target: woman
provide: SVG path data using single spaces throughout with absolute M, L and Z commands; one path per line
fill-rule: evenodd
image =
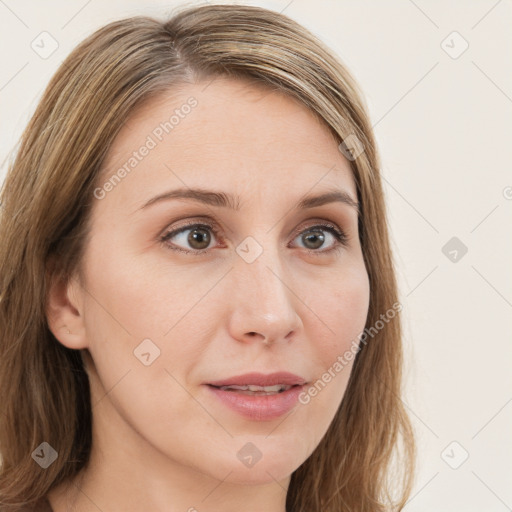
M 92 34 L 71 53 L 52 79 L 26 131 L 2 189 L 0 400 L 2 404 L 0 446 L 3 462 L 0 484 L 2 510 L 40 510 L 269 511 L 377 511 L 402 508 L 410 490 L 414 449 L 410 424 L 401 401 L 401 333 L 397 295 L 376 146 L 361 94 L 347 70 L 313 35 L 285 16 L 261 8 L 222 5 L 190 8 L 163 22 L 141 16 L 114 22 Z

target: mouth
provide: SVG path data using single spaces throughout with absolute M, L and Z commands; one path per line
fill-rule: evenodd
M 245 374 L 231 377 L 221 380 L 208 382 L 207 384 L 214 387 L 222 388 L 226 390 L 232 390 L 259 391 L 275 393 L 297 385 L 304 385 L 307 381 L 303 378 L 290 372 L 280 371 L 270 374 L 266 374 L 255 372 Z
M 299 384 L 291 385 L 280 384 L 271 386 L 245 385 L 235 385 L 215 386 L 210 384 L 208 385 L 212 387 L 223 391 L 236 392 L 237 394 L 258 396 L 259 395 L 273 395 L 282 393 L 287 391 L 295 387 L 299 387 Z
M 205 383 L 207 388 L 212 391 L 212 398 L 219 401 L 224 406 L 252 421 L 272 421 L 288 413 L 298 405 L 299 397 L 307 383 L 303 378 L 288 372 L 277 372 L 269 375 L 258 373 L 252 373 L 233 377 L 219 381 Z

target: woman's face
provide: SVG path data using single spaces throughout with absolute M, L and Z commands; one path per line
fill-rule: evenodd
M 327 131 L 305 107 L 286 96 L 244 81 L 218 79 L 174 90 L 143 105 L 132 115 L 110 149 L 105 167 L 105 178 L 96 189 L 91 221 L 92 230 L 83 261 L 84 283 L 73 290 L 83 327 L 76 336 L 75 345 L 88 349 L 96 443 L 104 451 L 122 447 L 138 460 L 146 455 L 171 464 L 235 482 L 262 483 L 285 479 L 312 453 L 326 432 L 343 398 L 353 362 L 343 355 L 355 351 L 355 343 L 364 328 L 369 304 L 369 284 L 358 235 L 358 220 L 356 208 L 343 200 L 314 201 L 310 198 L 333 192 L 358 200 L 350 166 Z M 208 384 L 251 373 L 270 374 L 287 371 L 308 383 L 301 388 L 263 396 L 257 391 L 221 391 Z M 252 377 L 242 377 L 240 384 L 262 382 Z M 277 375 L 275 384 L 292 383 Z

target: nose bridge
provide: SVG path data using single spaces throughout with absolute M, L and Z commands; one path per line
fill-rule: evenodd
M 251 291 L 253 297 L 258 296 L 265 300 L 280 303 L 289 301 L 285 286 L 282 280 L 283 268 L 282 262 L 277 248 L 272 246 L 268 240 L 272 238 L 267 236 L 267 243 L 258 250 L 250 240 L 240 245 L 237 251 L 239 257 L 235 264 L 235 270 L 242 282 L 244 282 Z M 246 258 L 243 250 L 248 248 L 253 254 Z
M 275 247 L 268 241 L 273 237 L 269 236 L 265 245 L 260 244 L 259 253 L 252 262 L 246 255 L 258 249 L 252 240 L 248 240 L 245 246 L 243 241 L 237 249 L 238 256 L 234 263 L 233 282 L 233 291 L 235 300 L 232 326 L 235 330 L 238 337 L 242 337 L 251 333 L 257 333 L 266 338 L 275 340 L 284 338 L 299 325 L 298 316 L 293 302 L 293 295 L 287 286 L 284 269 L 277 245 Z

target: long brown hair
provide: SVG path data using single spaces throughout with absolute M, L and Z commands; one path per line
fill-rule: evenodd
M 50 282 L 69 279 L 79 269 L 87 237 L 94 190 L 108 149 L 133 109 L 152 96 L 195 80 L 224 76 L 249 79 L 298 99 L 322 121 L 338 143 L 356 140 L 362 153 L 347 152 L 348 144 L 341 146 L 349 158 L 360 202 L 359 235 L 370 284 L 370 303 L 366 326 L 374 330 L 383 313 L 399 302 L 389 238 L 379 158 L 366 107 L 357 84 L 337 57 L 306 29 L 284 15 L 258 7 L 225 5 L 184 8 L 166 22 L 140 16 L 113 22 L 95 32 L 75 48 L 55 73 L 26 129 L 2 187 L 0 229 L 0 406 L 0 452 L 2 459 L 0 478 L 0 503 L 5 511 L 36 503 L 56 485 L 74 476 L 87 465 L 91 447 L 91 409 L 89 384 L 80 353 L 60 345 L 47 326 L 46 301 Z M 286 502 L 287 512 L 373 512 L 403 508 L 411 488 L 414 451 L 412 429 L 401 400 L 402 340 L 401 323 L 398 315 L 359 347 L 343 401 L 328 431 L 314 452 L 292 475 Z M 58 459 L 44 470 L 30 456 L 43 441 L 57 449 Z

